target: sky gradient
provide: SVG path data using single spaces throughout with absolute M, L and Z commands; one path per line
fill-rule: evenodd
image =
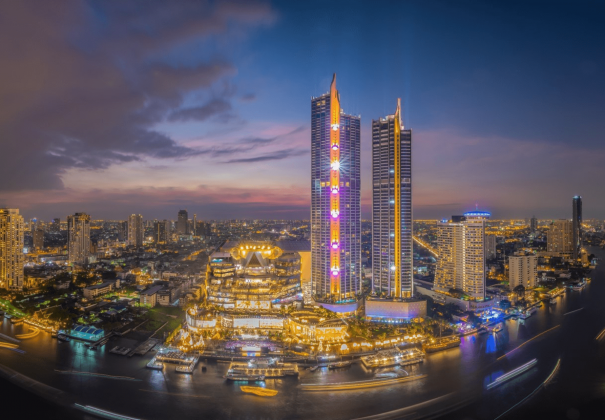
M 571 196 L 583 195 L 585 218 L 605 218 L 605 52 L 605 1 L 502 1 L 284 2 L 124 1 L 74 1 L 57 3 L 30 1 L 0 3 L 0 143 L 0 206 L 19 207 L 26 218 L 51 219 L 84 210 L 96 218 L 125 219 L 132 213 L 142 213 L 145 219 L 174 218 L 181 207 L 202 219 L 251 218 L 309 218 L 310 193 L 310 98 L 327 92 L 333 73 L 337 73 L 342 106 L 347 113 L 362 115 L 362 216 L 370 218 L 371 120 L 393 113 L 397 98 L 401 96 L 405 126 L 413 129 L 414 218 L 441 218 L 480 206 L 499 218 L 571 218 Z

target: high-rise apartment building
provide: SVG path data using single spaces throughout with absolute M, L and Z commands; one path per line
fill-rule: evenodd
M 171 223 L 167 220 L 159 221 L 156 220 L 154 223 L 154 242 L 161 244 L 165 244 L 169 242 L 171 231 L 170 227 Z
M 537 285 L 537 263 L 538 257 L 535 255 L 515 255 L 509 257 L 509 287 L 512 291 L 516 286 L 523 285 L 526 289 L 535 288 Z
M 85 213 L 76 213 L 72 216 L 68 216 L 67 220 L 68 232 L 68 258 L 70 264 L 87 264 L 91 255 L 90 222 L 91 219 L 89 215 Z
M 412 131 L 405 129 L 402 121 L 400 100 L 398 100 L 395 114 L 372 121 L 372 167 L 373 181 L 372 226 L 373 230 L 372 243 L 373 291 L 378 294 L 385 291 L 388 296 L 398 298 L 407 298 L 413 295 L 412 212 L 412 162 L 411 153 Z
M 530 230 L 533 232 L 537 231 L 538 222 L 536 217 L 534 216 L 533 216 L 530 221 Z
M 57 233 L 61 231 L 61 225 L 60 218 L 54 218 L 50 224 L 49 228 L 49 232 L 56 233 Z
M 573 233 L 572 238 L 573 250 L 573 258 L 577 260 L 580 256 L 582 244 L 582 200 L 581 196 L 574 196 L 572 203 L 572 210 L 573 216 L 572 220 L 573 224 Z
M 188 214 L 187 210 L 181 210 L 178 212 L 178 216 L 176 224 L 176 230 L 179 235 L 187 235 L 189 232 L 189 225 Z
M 475 211 L 465 213 L 463 219 L 456 222 L 449 221 L 440 223 L 438 229 L 438 241 L 437 252 L 439 256 L 437 262 L 434 286 L 435 290 L 448 293 L 451 288 L 462 292 L 475 299 L 485 299 L 485 222 L 491 214 L 484 212 Z
M 2 208 L 0 211 L 0 289 L 17 290 L 22 290 L 24 285 L 24 272 L 23 268 L 24 264 L 24 242 L 25 222 L 18 209 L 12 209 Z
M 33 247 L 38 251 L 43 249 L 44 247 L 44 236 L 45 234 L 44 230 L 37 228 L 33 233 Z
M 487 259 L 491 259 L 496 258 L 497 252 L 497 247 L 496 249 L 497 241 L 497 237 L 494 235 L 486 235 L 485 240 L 486 257 Z
M 557 253 L 562 256 L 573 254 L 573 225 L 572 221 L 565 219 L 561 219 L 555 220 L 551 223 L 547 236 L 547 251 L 551 253 Z
M 128 219 L 128 244 L 137 248 L 141 247 L 143 244 L 144 231 L 142 215 L 138 214 L 132 214 Z
M 360 117 L 345 114 L 340 106 L 340 97 L 336 87 L 336 75 L 334 75 L 329 93 L 311 99 L 311 224 L 312 276 L 313 294 L 319 301 L 346 304 L 356 300 L 356 295 L 360 292 L 361 266 L 360 158 Z

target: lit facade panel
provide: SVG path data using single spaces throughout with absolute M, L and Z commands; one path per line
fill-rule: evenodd
M 312 171 L 311 180 L 312 199 L 311 208 L 311 242 L 312 264 L 311 271 L 313 295 L 320 300 L 337 302 L 354 299 L 360 289 L 361 267 L 361 221 L 360 198 L 360 118 L 345 114 L 340 107 L 340 100 L 334 77 L 330 92 L 311 100 L 311 129 L 312 133 L 311 150 Z
M 23 218 L 19 213 L 19 209 L 0 209 L 0 289 L 18 290 L 22 290 L 24 286 L 24 255 L 23 251 L 24 247 L 24 238 L 25 226 Z
M 396 113 L 372 122 L 372 162 L 373 194 L 372 209 L 373 225 L 372 259 L 373 273 L 373 291 L 377 293 L 385 292 L 389 296 L 400 298 L 410 297 L 413 293 L 413 265 L 412 244 L 413 240 L 412 205 L 412 164 L 411 160 L 412 132 L 405 129 L 401 121 L 401 113 L 399 102 Z

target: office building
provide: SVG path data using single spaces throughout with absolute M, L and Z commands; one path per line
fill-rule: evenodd
M 554 256 L 569 256 L 573 254 L 573 225 L 572 221 L 565 219 L 560 219 L 552 222 L 547 235 L 547 251 Z
M 377 294 L 386 293 L 387 296 L 397 298 L 409 298 L 413 295 L 412 214 L 412 170 L 411 153 L 412 131 L 405 129 L 402 121 L 400 100 L 398 100 L 395 114 L 372 121 L 372 163 L 373 185 L 372 218 L 373 235 L 372 240 L 373 292 Z
M 464 214 L 464 219 L 457 222 L 449 221 L 444 221 L 439 224 L 438 231 L 438 243 L 437 250 L 438 256 L 435 277 L 434 290 L 450 294 L 454 288 L 456 293 L 464 294 L 470 298 L 481 300 L 485 298 L 485 222 L 490 216 L 488 212 L 473 211 Z
M 78 264 L 80 265 L 87 264 L 91 255 L 90 224 L 91 217 L 85 213 L 76 213 L 72 216 L 68 216 L 67 220 L 68 232 L 68 259 L 70 264 Z
M 132 214 L 128 220 L 128 244 L 137 248 L 141 247 L 143 244 L 144 231 L 142 215 L 138 214 Z
M 189 225 L 188 214 L 187 210 L 181 210 L 178 212 L 178 216 L 176 224 L 176 230 L 179 235 L 185 235 L 189 234 Z
M 573 250 L 572 248 L 573 257 L 576 261 L 580 257 L 582 244 L 582 200 L 581 196 L 574 196 L 572 202 L 572 212 L 573 216 L 572 221 L 573 225 L 572 242 Z
M 354 312 L 357 308 L 357 295 L 360 291 L 361 267 L 360 157 L 360 117 L 345 114 L 340 107 L 340 97 L 336 87 L 336 75 L 334 75 L 329 93 L 311 99 L 311 236 L 312 258 L 312 282 L 314 298 L 330 309 L 339 312 Z
M 509 287 L 511 291 L 517 286 L 521 285 L 528 289 L 537 287 L 537 263 L 538 257 L 535 255 L 515 255 L 509 257 Z
M 23 251 L 24 247 L 25 222 L 18 209 L 12 209 L 2 208 L 0 211 L 0 289 L 15 290 L 22 290 L 24 285 L 24 255 Z

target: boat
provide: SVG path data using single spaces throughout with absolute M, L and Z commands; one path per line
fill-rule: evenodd
M 536 365 L 538 359 L 534 359 L 529 362 L 509 372 L 504 374 L 499 377 L 493 382 L 487 385 L 486 387 L 488 390 L 492 388 L 502 384 L 511 379 L 527 371 Z
M 551 298 L 550 301 L 550 305 L 555 305 L 557 302 L 555 298 Z
M 70 339 L 67 335 L 63 334 L 59 334 L 58 333 L 57 338 L 59 341 L 68 342 L 70 341 Z
M 381 373 L 376 373 L 375 376 L 377 378 L 385 379 L 386 378 L 397 378 L 399 375 L 395 372 L 383 372 Z
M 461 340 L 459 336 L 450 336 L 446 337 L 434 339 L 429 342 L 424 344 L 424 349 L 427 353 L 431 353 L 449 349 L 455 347 L 459 347 L 461 343 Z
M 484 334 L 488 333 L 488 329 L 484 326 L 481 326 L 478 330 L 478 334 Z
M 494 327 L 492 331 L 495 333 L 501 332 L 503 329 L 503 327 L 501 323 L 500 323 L 495 326 Z
M 246 375 L 232 374 L 228 374 L 223 377 L 229 381 L 233 381 L 254 382 L 264 382 L 266 376 L 262 375 Z
M 296 376 L 299 374 L 298 369 L 298 365 L 295 363 L 280 363 L 277 359 L 269 358 L 270 359 L 251 360 L 247 362 L 231 362 L 227 372 L 228 375 L 243 376 L 263 376 L 263 378 L 277 378 L 287 376 Z
M 536 312 L 537 312 L 538 308 L 535 306 L 531 306 L 533 307 L 528 308 L 526 312 L 530 314 L 532 314 Z
M 512 317 L 512 320 L 518 320 L 518 316 L 516 315 Z
M 579 291 L 583 290 L 586 285 L 586 283 L 584 282 L 580 282 L 571 285 L 571 289 L 574 291 Z
M 259 396 L 270 397 L 274 396 L 278 394 L 278 390 L 259 387 L 249 386 L 240 386 L 241 390 L 246 393 L 250 393 Z
M 338 362 L 335 362 L 328 365 L 328 368 L 331 369 L 336 369 L 348 367 L 352 365 L 352 362 L 350 361 L 342 361 Z
M 309 368 L 310 372 L 314 372 L 319 369 L 320 366 L 318 365 L 314 366 L 313 366 Z

